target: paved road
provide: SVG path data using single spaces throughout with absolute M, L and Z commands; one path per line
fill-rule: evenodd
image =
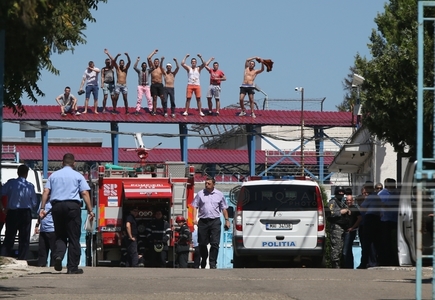
M 54 299 L 156 299 L 160 300 L 187 299 L 191 300 L 220 299 L 295 299 L 299 300 L 334 299 L 358 300 L 377 299 L 415 299 L 415 270 L 410 268 L 357 270 L 313 269 L 231 269 L 213 270 L 189 269 L 109 268 L 96 268 L 86 267 L 83 275 L 67 275 L 64 271 L 59 273 L 50 268 L 31 268 L 30 272 L 20 277 L 8 278 L 8 274 L 0 273 L 0 298 L 37 299 L 49 300 Z M 424 269 L 423 297 L 431 300 L 432 288 L 431 279 L 432 269 Z

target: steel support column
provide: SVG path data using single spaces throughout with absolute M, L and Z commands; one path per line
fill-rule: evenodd
M 115 166 L 116 165 L 119 163 L 119 136 L 118 134 L 119 130 L 119 126 L 117 122 L 111 122 L 110 124 L 111 136 L 112 156 L 112 162 Z
M 48 167 L 49 163 L 48 158 L 48 135 L 47 122 L 45 121 L 41 121 L 41 136 L 42 150 L 42 154 L 43 174 L 43 178 L 48 178 Z
M 246 125 L 247 137 L 247 141 L 249 160 L 249 172 L 250 176 L 255 176 L 255 170 L 256 172 L 255 165 L 255 153 L 256 149 L 255 140 L 255 133 L 254 126 L 252 125 Z
M 181 157 L 181 161 L 184 161 L 187 166 L 188 164 L 188 140 L 187 136 L 188 132 L 187 125 L 185 124 L 179 124 L 180 143 Z

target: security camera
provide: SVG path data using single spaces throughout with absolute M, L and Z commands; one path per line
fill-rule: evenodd
M 295 87 L 295 91 L 298 91 L 300 89 L 297 87 Z

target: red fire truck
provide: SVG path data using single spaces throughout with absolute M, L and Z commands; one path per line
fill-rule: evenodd
M 175 221 L 176 216 L 181 215 L 189 222 L 189 226 L 193 229 L 191 203 L 194 197 L 194 168 L 186 166 L 185 162 L 168 162 L 150 165 L 144 162 L 147 155 L 145 148 L 137 148 L 138 154 L 142 161 L 135 167 L 124 167 L 108 164 L 98 166 L 98 179 L 92 180 L 92 192 L 96 209 L 96 232 L 93 236 L 92 266 L 119 266 L 122 252 L 121 248 L 123 221 L 130 212 L 131 208 L 138 207 L 139 213 L 137 220 L 139 236 L 138 243 L 145 238 L 144 233 L 147 224 L 153 217 L 153 212 L 157 209 L 161 210 L 164 218 L 169 222 L 172 227 L 176 226 Z M 169 244 L 168 258 L 169 262 L 173 262 L 174 254 L 174 244 L 176 237 L 175 230 Z

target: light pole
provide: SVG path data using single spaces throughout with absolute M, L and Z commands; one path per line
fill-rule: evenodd
M 360 88 L 363 83 L 365 80 L 365 78 L 355 73 L 353 74 L 352 87 L 356 87 L 357 91 L 357 96 L 356 103 L 353 114 L 356 115 L 356 120 L 357 130 L 360 126 L 361 119 L 360 121 L 361 113 L 360 94 Z
M 300 146 L 301 153 L 300 157 L 301 171 L 301 176 L 305 176 L 304 173 L 304 88 L 302 87 L 296 87 L 295 90 L 296 91 L 301 93 L 301 148 Z

